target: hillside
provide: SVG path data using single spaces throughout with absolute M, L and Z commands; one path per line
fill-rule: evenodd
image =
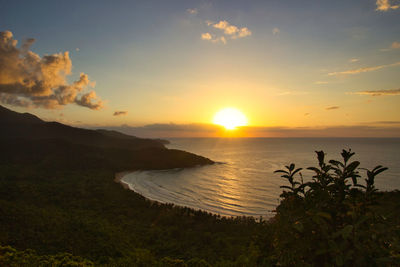
M 0 138 L 2 139 L 15 138 L 33 140 L 56 139 L 67 141 L 71 143 L 106 148 L 120 148 L 132 150 L 136 150 L 150 147 L 155 148 L 164 148 L 164 145 L 158 140 L 147 139 L 139 138 L 123 134 L 115 131 L 99 130 L 92 130 L 73 127 L 56 122 L 47 122 L 29 113 L 18 113 L 0 106 L 0 125 L 2 125 L 2 131 L 0 131 Z

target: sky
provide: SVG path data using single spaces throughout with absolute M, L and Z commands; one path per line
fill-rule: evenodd
M 30 112 L 44 119 L 82 127 L 98 128 L 105 127 L 144 137 L 202 136 L 297 137 L 309 136 L 400 137 L 400 0 L 324 1 L 192 1 L 188 0 L 176 1 L 8 1 L 0 0 L 0 104 L 20 112 Z M 249 125 L 230 132 L 212 124 L 214 115 L 224 107 L 234 107 L 244 113 Z

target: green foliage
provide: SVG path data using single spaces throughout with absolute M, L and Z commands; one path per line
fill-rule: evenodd
M 254 235 L 263 228 L 255 219 L 246 217 L 234 218 L 222 218 L 216 215 L 170 204 L 163 205 L 151 202 L 131 191 L 123 189 L 121 185 L 113 182 L 114 170 L 89 168 L 75 170 L 69 166 L 62 168 L 50 159 L 38 163 L 30 164 L 0 164 L 0 244 L 7 244 L 19 250 L 34 249 L 40 255 L 55 255 L 59 253 L 68 253 L 93 261 L 95 265 L 116 266 L 156 266 L 163 258 L 168 257 L 173 260 L 184 260 L 188 266 L 205 266 L 219 262 L 235 262 L 238 257 L 245 255 Z M 196 257 L 198 265 L 194 264 Z
M 289 190 L 283 192 L 281 196 L 283 200 L 277 208 L 277 214 L 274 220 L 274 254 L 272 258 L 276 264 L 287 266 L 379 266 L 383 264 L 400 265 L 399 258 L 399 227 L 388 220 L 375 211 L 376 201 L 379 195 L 374 185 L 375 177 L 388 168 L 378 166 L 371 170 L 367 170 L 366 184 L 362 185 L 358 183 L 360 176 L 358 167 L 361 163 L 350 160 L 354 154 L 351 150 L 341 152 L 342 161 L 331 160 L 326 164 L 324 151 L 317 151 L 318 167 L 312 167 L 306 168 L 314 172 L 311 181 L 304 183 L 300 168 L 296 169 L 294 164 L 286 166 L 286 170 L 279 170 L 275 173 L 284 173 L 280 176 L 291 184 L 282 188 Z M 300 182 L 295 181 L 295 174 L 299 174 Z
M 17 267 L 26 266 L 54 266 L 77 267 L 83 267 L 94 266 L 93 262 L 87 260 L 80 257 L 74 256 L 68 253 L 59 253 L 55 255 L 46 255 L 42 256 L 38 255 L 35 251 L 29 249 L 24 251 L 19 251 L 9 246 L 0 246 L 0 266 L 13 266 Z

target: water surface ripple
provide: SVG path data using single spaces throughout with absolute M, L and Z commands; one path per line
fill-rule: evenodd
M 226 139 L 212 138 L 184 138 L 182 139 L 171 139 L 170 148 L 180 149 L 202 155 L 223 164 L 217 164 L 186 169 L 179 169 L 155 171 L 144 171 L 128 173 L 121 180 L 128 184 L 130 189 L 150 199 L 165 203 L 169 203 L 204 210 L 224 216 L 256 216 L 271 217 L 275 208 L 279 203 L 280 188 L 286 181 L 273 172 L 292 162 L 297 166 L 304 168 L 317 165 L 315 154 L 314 150 L 324 150 L 327 154 L 327 159 L 338 159 L 343 148 L 350 148 L 356 152 L 355 160 L 361 161 L 361 167 L 372 168 L 380 164 L 390 168 L 376 178 L 376 186 L 381 190 L 389 190 L 400 189 L 400 139 L 348 138 L 245 138 Z M 310 177 L 311 173 L 303 170 L 304 177 Z

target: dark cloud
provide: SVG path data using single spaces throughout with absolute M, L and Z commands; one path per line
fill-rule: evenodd
M 94 87 L 94 83 L 90 81 L 87 74 L 81 73 L 79 80 L 69 84 L 66 80 L 71 73 L 72 65 L 68 52 L 60 53 L 41 57 L 30 50 L 30 46 L 34 43 L 35 39 L 28 39 L 24 41 L 20 48 L 17 47 L 17 42 L 10 31 L 0 32 L 0 102 L 14 106 L 31 107 L 39 107 L 51 109 L 59 108 L 65 105 L 73 103 L 96 110 L 102 108 L 103 104 L 97 97 L 94 91 L 82 93 L 89 86 Z
M 115 111 L 113 114 L 113 116 L 118 116 L 125 115 L 129 112 L 125 111 Z
M 341 108 L 338 106 L 330 106 L 332 107 L 327 107 L 324 109 L 329 110 L 333 110 Z

